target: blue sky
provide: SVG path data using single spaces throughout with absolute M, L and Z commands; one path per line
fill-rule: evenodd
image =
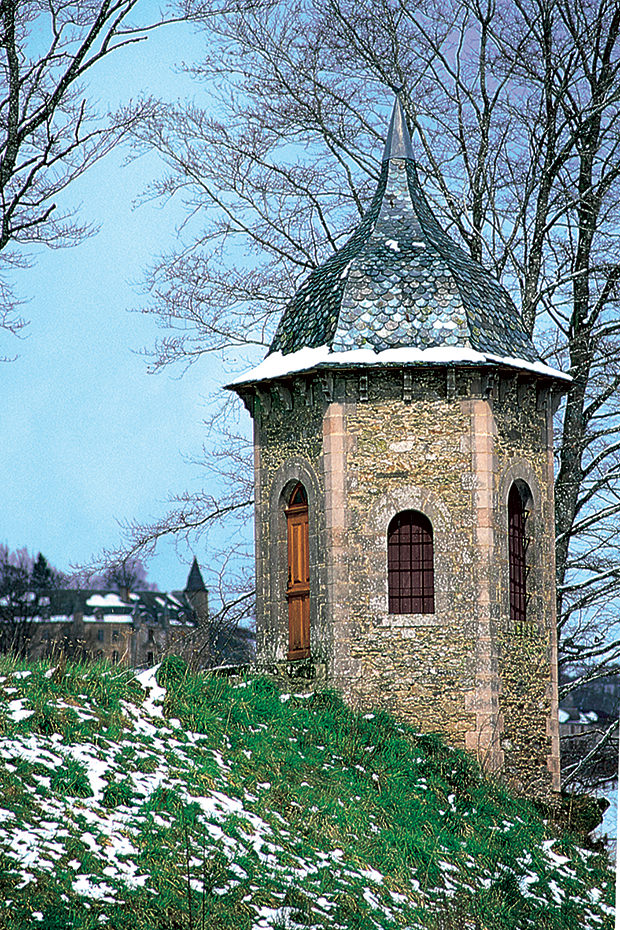
M 208 397 L 227 378 L 212 361 L 199 362 L 180 378 L 180 370 L 148 375 L 145 359 L 136 353 L 162 333 L 151 318 L 127 310 L 145 303 L 137 285 L 149 260 L 172 245 L 182 214 L 173 204 L 133 206 L 148 181 L 163 170 L 155 155 L 124 164 L 127 153 L 120 148 L 94 166 L 66 194 L 67 203 L 81 204 L 80 217 L 101 226 L 99 233 L 72 249 L 38 251 L 33 268 L 16 273 L 17 290 L 28 301 L 23 310 L 30 322 L 26 338 L 9 347 L 19 358 L 1 367 L 3 437 L 0 460 L 6 491 L 0 526 L 0 542 L 44 553 L 50 562 L 62 570 L 120 542 L 119 519 L 148 520 L 163 514 L 167 495 L 185 489 L 197 489 L 204 479 L 200 467 L 186 460 L 201 453 Z M 187 25 L 176 25 L 151 33 L 146 41 L 130 47 L 103 61 L 89 78 L 89 93 L 106 109 L 144 91 L 168 99 L 193 97 L 198 101 L 205 90 L 175 69 L 184 56 L 188 61 L 200 54 L 200 40 Z M 163 591 L 183 586 L 192 554 L 164 544 L 149 566 L 149 576 Z M 209 560 L 204 543 L 195 553 L 203 565 Z

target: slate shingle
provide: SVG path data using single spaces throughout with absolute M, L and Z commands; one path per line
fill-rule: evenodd
M 381 350 L 411 347 L 423 349 L 439 346 L 459 346 L 494 355 L 537 361 L 540 357 L 523 327 L 517 309 L 501 284 L 459 247 L 439 225 L 423 193 L 412 157 L 411 145 L 400 102 L 395 102 L 379 183 L 371 205 L 352 236 L 342 248 L 311 273 L 285 309 L 268 354 L 279 350 L 285 355 L 307 347 L 316 348 L 327 345 L 333 353 L 362 348 Z

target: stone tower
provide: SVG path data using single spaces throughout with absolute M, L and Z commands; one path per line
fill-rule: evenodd
M 569 378 L 542 363 L 506 290 L 442 231 L 421 189 L 401 103 L 396 100 L 377 190 L 368 211 L 347 243 L 309 276 L 285 309 L 265 362 L 229 386 L 242 397 L 254 420 L 256 513 L 257 655 L 259 663 L 295 674 L 320 674 L 357 707 L 379 706 L 476 754 L 486 770 L 498 774 L 518 789 L 540 795 L 560 789 L 555 615 L 552 420 L 554 408 Z

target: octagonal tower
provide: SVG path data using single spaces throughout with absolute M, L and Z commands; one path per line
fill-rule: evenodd
M 309 276 L 285 308 L 266 360 L 230 385 L 244 400 L 254 420 L 256 513 L 257 657 L 259 664 L 294 674 L 319 674 L 355 707 L 383 707 L 424 730 L 442 732 L 453 744 L 473 751 L 487 770 L 501 775 L 516 788 L 540 795 L 559 788 L 552 424 L 555 404 L 570 379 L 541 361 L 506 290 L 441 229 L 422 191 L 400 100 L 395 102 L 377 190 L 368 211 L 347 243 Z

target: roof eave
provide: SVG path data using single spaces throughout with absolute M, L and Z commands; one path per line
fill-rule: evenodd
M 502 357 L 462 347 L 435 347 L 423 350 L 411 348 L 387 349 L 377 353 L 371 349 L 362 349 L 332 353 L 326 345 L 317 349 L 302 349 L 285 356 L 278 352 L 272 353 L 260 364 L 224 387 L 238 393 L 244 389 L 264 383 L 313 373 L 324 369 L 401 368 L 492 367 L 532 374 L 554 382 L 558 390 L 567 391 L 573 378 L 541 361 L 535 362 L 508 356 Z

